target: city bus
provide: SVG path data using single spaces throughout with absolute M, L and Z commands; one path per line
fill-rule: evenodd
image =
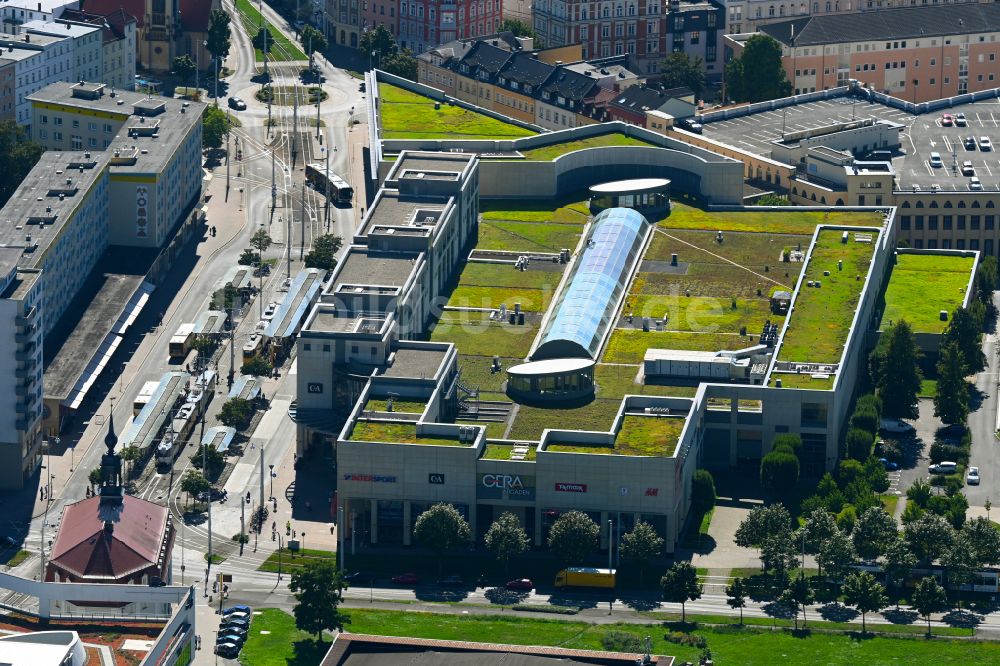
M 180 325 L 175 333 L 171 338 L 169 342 L 169 357 L 172 359 L 182 359 L 188 354 L 191 349 L 191 345 L 194 339 L 194 323 L 185 323 Z
M 353 190 L 350 185 L 340 177 L 331 171 L 327 180 L 327 167 L 322 163 L 307 164 L 305 171 L 306 179 L 311 187 L 320 192 L 326 191 L 327 198 L 334 203 L 350 204 L 353 199 Z
M 133 417 L 137 416 L 142 410 L 145 405 L 149 403 L 160 383 L 158 380 L 145 382 L 142 388 L 133 403 Z

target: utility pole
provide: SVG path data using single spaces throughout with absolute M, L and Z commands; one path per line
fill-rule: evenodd
M 277 195 L 275 176 L 275 157 L 274 148 L 272 144 L 271 149 L 272 156 L 271 165 L 271 187 L 272 209 L 272 216 L 276 206 L 276 193 Z
M 300 250 L 300 261 L 303 261 L 304 257 L 304 245 L 305 235 L 306 217 L 307 213 L 305 203 L 305 181 L 302 185 L 301 212 L 301 227 Z
M 269 77 L 268 62 L 268 41 L 267 43 L 268 32 L 264 31 L 264 37 L 263 52 L 265 60 L 264 61 L 264 77 L 268 84 L 270 83 Z M 261 15 L 261 29 L 264 29 L 265 24 L 262 12 Z M 270 121 L 270 114 L 269 119 Z
M 228 385 L 231 389 L 234 380 L 235 358 L 235 314 L 235 308 L 233 303 L 230 308 L 230 359 L 231 363 L 228 375 Z
M 245 502 L 241 499 L 240 503 L 241 509 L 241 526 L 239 543 L 240 547 L 240 555 L 242 556 L 244 548 L 245 519 Z
M 212 531 L 212 499 L 211 486 L 208 492 L 208 523 L 207 527 L 208 537 L 208 547 L 207 551 L 208 559 L 208 567 L 211 567 L 213 556 Z M 208 478 L 207 457 L 207 446 L 202 445 L 203 453 L 203 469 L 206 479 Z
M 291 240 L 292 218 L 291 214 L 289 214 L 287 222 L 286 237 L 286 246 L 287 250 L 286 257 L 286 278 L 290 279 L 291 259 Z M 280 217 L 279 222 L 280 224 Z
M 297 109 L 298 105 L 297 102 L 298 98 L 297 87 L 297 83 L 293 85 L 293 131 L 291 151 L 292 155 L 292 169 L 295 166 L 297 153 Z
M 261 515 L 263 515 L 264 505 L 265 500 L 264 491 L 265 485 L 264 480 L 265 458 L 265 445 L 262 441 L 261 445 L 260 462 L 260 505 Z M 258 531 L 262 529 L 263 523 L 262 521 Z
M 225 200 L 228 201 L 228 196 L 230 188 L 230 164 L 231 160 L 230 145 L 230 113 L 228 109 L 227 110 L 226 148 L 226 185 Z
M 267 135 L 269 138 L 271 134 L 272 122 L 272 108 L 273 88 L 269 81 L 267 84 L 268 95 L 267 93 L 267 108 L 268 112 L 267 125 Z
M 324 212 L 326 232 L 329 233 L 330 223 L 330 191 L 329 170 L 330 150 L 324 148 L 325 156 L 325 163 L 326 177 L 327 181 L 325 191 L 325 197 Z
M 323 91 L 321 86 L 317 86 L 317 101 L 316 108 L 317 106 L 316 127 L 316 137 L 322 145 L 322 138 L 320 129 L 321 104 Z

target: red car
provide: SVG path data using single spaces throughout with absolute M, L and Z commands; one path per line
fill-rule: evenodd
M 941 120 L 941 126 L 953 126 L 954 122 L 954 117 L 950 114 L 943 114 Z
M 414 573 L 404 573 L 391 578 L 392 583 L 406 585 L 416 585 L 419 581 L 419 577 Z
M 519 579 L 508 581 L 505 585 L 506 590 L 519 591 L 524 591 L 531 592 L 534 588 L 533 582 L 529 579 Z

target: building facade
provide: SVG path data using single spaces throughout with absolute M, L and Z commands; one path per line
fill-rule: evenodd
M 103 71 L 100 78 L 80 77 L 86 80 L 98 80 L 118 90 L 130 90 L 134 88 L 136 68 L 136 19 L 121 8 L 106 17 L 78 10 L 64 10 L 61 20 L 93 25 L 101 28 L 103 47 Z
M 0 38 L 0 46 L 3 50 L 4 58 L 15 62 L 15 117 L 18 123 L 26 126 L 31 124 L 30 102 L 28 96 L 53 82 L 62 81 L 73 81 L 73 53 L 71 39 L 61 38 L 26 33 L 22 35 Z
M 48 22 L 60 17 L 63 12 L 68 9 L 78 9 L 80 5 L 80 0 L 7 0 L 0 8 L 0 32 L 11 35 L 15 35 L 21 32 L 21 26 L 26 23 L 34 21 Z
M 16 84 L 17 80 L 16 75 L 17 64 L 15 60 L 0 57 L 0 121 L 11 120 L 16 120 L 16 110 L 17 88 Z
M 93 25 L 56 19 L 52 21 L 30 21 L 21 26 L 22 33 L 67 39 L 70 43 L 72 68 L 71 81 L 104 81 L 105 77 L 103 57 L 103 37 L 101 29 Z
M 809 0 L 805 1 L 785 0 L 727 0 L 726 7 L 727 33 L 735 33 L 752 32 L 765 24 L 783 21 L 789 18 L 796 17 L 851 13 L 869 13 L 895 8 L 917 6 L 912 0 Z M 935 0 L 929 4 L 946 5 L 963 4 L 969 2 L 979 2 L 983 0 Z

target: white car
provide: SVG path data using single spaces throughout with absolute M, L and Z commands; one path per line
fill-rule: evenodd
M 969 468 L 966 478 L 966 483 L 969 485 L 980 485 L 980 476 L 978 467 L 973 466 Z
M 975 169 L 971 160 L 967 160 L 962 162 L 961 170 L 962 174 L 966 176 L 975 176 Z
M 957 463 L 952 461 L 943 461 L 936 464 L 931 464 L 928 468 L 928 472 L 932 474 L 953 474 L 957 469 Z
M 966 117 L 964 113 L 957 113 L 954 117 L 954 121 L 955 125 L 959 127 L 963 127 L 967 126 L 967 121 Z
M 932 168 L 939 168 L 943 166 L 943 162 L 941 156 L 938 152 L 931 152 L 929 159 L 929 163 Z
M 976 176 L 971 176 L 969 183 L 969 189 L 972 191 L 983 191 L 983 186 L 980 179 Z
M 981 136 L 979 139 L 980 150 L 984 151 L 988 151 L 992 150 L 992 146 L 990 138 L 987 136 Z

